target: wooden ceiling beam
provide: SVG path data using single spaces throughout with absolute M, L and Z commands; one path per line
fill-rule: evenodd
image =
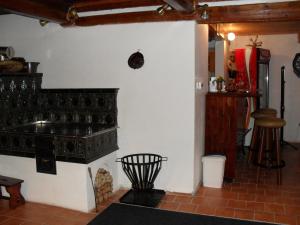
M 80 26 L 88 26 L 108 24 L 120 24 L 133 23 L 150 22 L 148 21 L 155 22 L 167 21 L 186 20 L 194 20 L 196 16 L 192 15 L 183 15 L 183 14 L 179 12 L 174 10 L 169 10 L 171 11 L 168 11 L 162 16 L 157 13 L 157 11 L 149 11 L 137 12 L 125 13 L 111 14 L 94 16 L 80 17 L 76 20 L 75 25 Z
M 165 15 L 160 15 L 155 11 L 132 12 L 82 17 L 75 16 L 72 20 L 67 18 L 67 12 L 70 7 L 70 4 L 57 3 L 57 0 L 0 0 L 0 7 L 14 13 L 59 23 L 65 25 L 76 20 L 75 24 L 79 26 L 88 26 L 100 24 L 115 24 L 128 23 L 151 22 L 187 20 L 195 20 L 199 23 L 213 24 L 216 23 L 259 22 L 294 21 L 300 21 L 300 1 L 272 3 L 241 5 L 222 6 L 205 8 L 210 17 L 206 20 L 201 19 L 200 15 L 203 13 L 204 8 L 198 8 L 195 13 L 182 13 L 182 10 L 188 12 L 194 8 L 191 0 L 137 0 L 133 1 L 127 0 L 87 0 L 71 1 L 75 2 L 71 7 L 79 12 L 84 11 L 94 11 L 98 10 L 124 8 L 146 6 L 157 6 L 165 3 L 172 4 L 176 4 L 181 7 L 176 10 L 166 10 Z
M 187 12 L 187 13 L 191 13 L 195 11 L 195 7 L 192 1 L 188 0 L 162 0 L 174 9 L 178 11 Z
M 203 20 L 199 19 L 198 22 L 201 23 L 223 23 L 246 22 L 260 22 L 283 21 L 300 21 L 300 1 L 295 1 L 293 2 L 269 3 L 257 4 L 241 5 L 223 6 L 213 7 L 209 7 L 206 9 L 209 15 L 209 20 Z
M 132 12 L 128 13 L 122 13 L 81 17 L 78 18 L 75 24 L 79 26 L 90 26 L 100 24 L 120 24 L 129 23 L 152 22 L 168 21 L 189 20 L 196 20 L 200 23 L 208 24 L 221 23 L 248 22 L 260 22 L 283 21 L 300 21 L 300 1 L 294 2 L 275 3 L 261 4 L 241 5 L 210 7 L 206 9 L 209 15 L 208 20 L 203 20 L 200 16 L 203 11 L 202 7 L 192 14 L 187 14 L 181 13 L 175 10 L 167 10 L 164 15 L 160 15 L 155 11 Z
M 74 8 L 79 12 L 95 11 L 102 10 L 120 9 L 125 8 L 143 7 L 152 6 L 158 6 L 163 4 L 163 0 L 139 0 L 135 1 L 125 0 L 108 0 L 104 1 L 102 0 L 80 0 L 75 2 L 72 6 Z
M 60 23 L 66 22 L 66 12 L 62 9 L 57 7 L 53 7 L 53 5 L 49 3 L 53 1 L 47 1 L 25 0 L 0 0 L 0 8 L 2 8 L 8 11 L 13 13 L 45 20 L 53 22 Z
M 286 21 L 284 22 L 266 22 L 244 23 L 223 23 L 219 25 L 219 31 L 222 33 L 226 34 L 229 32 L 233 32 L 237 35 L 241 36 L 246 35 L 264 35 L 285 34 L 296 34 L 300 32 L 300 22 L 298 21 Z

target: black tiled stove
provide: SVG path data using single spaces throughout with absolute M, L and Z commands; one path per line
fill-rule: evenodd
M 117 107 L 116 100 L 118 89 L 41 89 L 41 74 L 18 74 L 14 75 L 10 74 L 0 74 L 0 105 L 3 110 L 0 113 L 0 154 L 12 155 L 26 157 L 36 157 L 37 167 L 37 171 L 47 173 L 56 174 L 56 161 L 60 161 L 80 163 L 89 163 L 118 149 L 117 140 Z

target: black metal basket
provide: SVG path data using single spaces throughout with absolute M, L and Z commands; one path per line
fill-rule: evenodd
M 116 160 L 116 162 L 122 162 L 122 167 L 125 173 L 131 182 L 133 190 L 146 190 L 153 189 L 155 180 L 161 168 L 162 161 L 167 161 L 167 157 L 163 157 L 159 155 L 155 154 L 142 154 L 134 154 L 125 156 Z

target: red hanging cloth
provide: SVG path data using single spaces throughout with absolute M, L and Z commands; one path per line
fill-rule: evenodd
M 248 76 L 246 64 L 245 49 L 235 49 L 235 59 L 237 71 L 236 82 L 238 89 L 246 90 L 249 91 L 250 89 L 249 79 Z M 250 120 L 251 106 L 251 99 L 247 97 L 247 101 L 248 105 L 247 110 L 244 127 L 247 128 L 249 127 Z
M 250 80 L 250 91 L 253 93 L 255 93 L 257 89 L 257 49 L 256 47 L 252 47 L 250 58 L 249 66 Z M 256 108 L 256 98 L 253 98 L 253 103 L 254 111 Z
M 246 64 L 245 55 L 245 49 L 235 49 L 235 60 L 237 72 L 236 81 L 236 83 L 238 87 L 238 89 L 249 90 L 250 90 L 250 88 L 248 76 Z
M 256 47 L 252 47 L 251 53 L 250 56 L 249 68 L 250 78 L 250 91 L 254 93 L 256 92 L 257 86 L 257 49 Z

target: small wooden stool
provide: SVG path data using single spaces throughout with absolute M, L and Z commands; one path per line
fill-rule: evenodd
M 268 114 L 275 115 L 276 117 L 277 111 L 278 110 L 271 108 L 259 108 L 261 109 L 257 109 L 254 113 L 260 114 L 259 113 L 267 115 Z
M 16 207 L 25 203 L 25 200 L 20 191 L 21 187 L 21 183 L 25 182 L 22 180 L 10 177 L 2 176 L 0 174 L 0 187 L 3 186 L 5 187 L 10 196 L 9 203 L 9 207 L 12 208 L 16 208 Z M 0 188 L 0 196 L 2 199 L 2 193 Z
M 279 118 L 273 117 L 264 118 L 256 119 L 256 126 L 260 129 L 259 134 L 260 132 L 261 139 L 259 148 L 257 166 L 258 166 L 257 173 L 257 182 L 259 181 L 260 171 L 260 167 L 268 168 L 273 169 L 277 169 L 277 184 L 281 184 L 281 168 L 285 166 L 285 161 L 281 160 L 280 151 L 280 129 L 286 124 L 285 120 Z M 272 144 L 268 146 L 268 138 L 271 138 Z M 271 147 L 273 143 L 274 148 Z
M 259 128 L 256 125 L 256 120 L 260 118 L 272 117 L 276 117 L 277 112 L 275 109 L 269 108 L 261 108 L 263 109 L 259 109 L 251 113 L 251 117 L 254 118 L 254 125 L 250 145 L 248 157 L 248 162 L 249 164 L 252 160 L 253 162 L 253 153 L 257 153 L 258 139 Z M 266 142 L 269 144 L 269 141 Z

